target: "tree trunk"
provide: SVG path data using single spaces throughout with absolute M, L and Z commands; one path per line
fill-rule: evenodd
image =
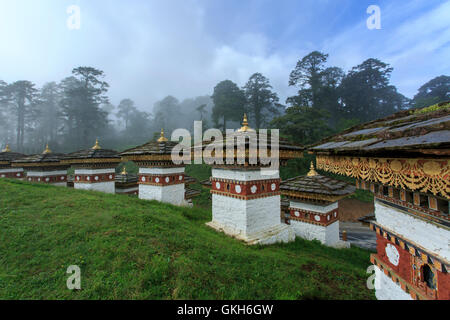
M 255 123 L 256 129 L 260 129 L 261 121 L 261 110 L 258 110 L 256 107 L 255 109 Z

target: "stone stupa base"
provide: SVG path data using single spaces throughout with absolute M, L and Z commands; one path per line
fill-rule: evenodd
M 264 245 L 268 245 L 276 243 L 286 243 L 291 242 L 295 240 L 295 233 L 289 225 L 281 224 L 272 227 L 252 234 L 246 234 L 241 231 L 225 226 L 215 221 L 207 222 L 206 225 L 220 232 L 222 232 L 229 236 L 233 237 L 237 239 L 245 242 L 246 244 L 253 245 L 259 244 Z

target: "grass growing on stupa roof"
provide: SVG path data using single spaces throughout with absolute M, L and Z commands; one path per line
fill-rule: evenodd
M 204 224 L 211 219 L 211 211 L 200 208 L 185 208 L 119 195 L 114 195 L 42 185 L 10 180 L 0 180 L 0 299 L 374 299 L 374 292 L 366 288 L 367 275 L 366 270 L 370 264 L 368 251 L 356 248 L 338 250 L 323 246 L 316 242 L 297 240 L 293 243 L 268 246 L 248 246 L 213 230 Z M 78 265 L 81 269 L 81 290 L 70 291 L 65 285 L 69 276 L 66 272 L 69 265 Z

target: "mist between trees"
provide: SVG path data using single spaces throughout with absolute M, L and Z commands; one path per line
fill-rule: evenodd
M 8 142 L 14 151 L 28 153 L 41 153 L 46 142 L 54 152 L 69 152 L 92 146 L 97 137 L 101 140 L 102 147 L 120 150 L 140 144 L 159 136 L 160 129 L 164 127 L 167 137 L 175 128 L 185 128 L 193 132 L 194 120 L 203 120 L 203 130 L 210 128 L 226 129 L 239 127 L 244 112 L 248 114 L 250 125 L 254 128 L 279 128 L 281 136 L 297 143 L 306 145 L 315 142 L 328 135 L 341 131 L 354 125 L 376 119 L 404 109 L 421 107 L 450 99 L 450 76 L 438 76 L 421 86 L 412 100 L 397 91 L 396 87 L 389 82 L 393 69 L 390 65 L 379 60 L 370 58 L 345 73 L 341 68 L 327 65 L 328 54 L 315 51 L 300 59 L 286 81 L 287 85 L 298 88 L 297 95 L 289 97 L 283 105 L 270 84 L 270 80 L 260 73 L 254 73 L 242 87 L 229 80 L 222 81 L 213 88 L 211 95 L 199 96 L 181 101 L 170 95 L 154 104 L 153 109 L 144 111 L 129 98 L 124 98 L 116 107 L 110 103 L 108 97 L 109 84 L 104 81 L 104 72 L 91 67 L 80 67 L 73 69 L 72 75 L 58 82 L 49 82 L 39 88 L 32 82 L 24 80 L 8 83 L 0 80 L 0 144 L 4 147 Z

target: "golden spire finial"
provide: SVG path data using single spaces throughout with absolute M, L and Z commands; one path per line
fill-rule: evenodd
M 157 141 L 160 142 L 167 142 L 168 140 L 168 139 L 164 137 L 164 130 L 162 127 L 160 137 Z
M 310 170 L 307 175 L 309 177 L 318 175 L 318 174 L 315 169 L 313 162 L 311 162 L 310 169 Z
M 242 125 L 244 126 L 248 126 L 248 122 L 247 115 L 248 114 L 244 113 L 244 116 Z
M 95 144 L 92 148 L 93 150 L 97 150 L 102 148 L 100 147 L 98 139 L 96 139 L 96 143 Z
M 247 114 L 245 112 L 244 114 L 244 119 L 243 117 L 242 127 L 237 131 L 240 132 L 250 132 L 255 131 L 249 127 L 248 124 Z
M 122 171 L 121 174 L 123 175 L 127 175 L 126 167 L 124 166 Z
M 9 144 L 6 144 L 5 150 L 4 148 L 2 151 L 3 152 L 11 152 L 10 147 L 9 149 Z
M 43 154 L 50 154 L 52 152 L 49 147 L 48 142 L 46 145 L 45 151 L 44 149 Z

